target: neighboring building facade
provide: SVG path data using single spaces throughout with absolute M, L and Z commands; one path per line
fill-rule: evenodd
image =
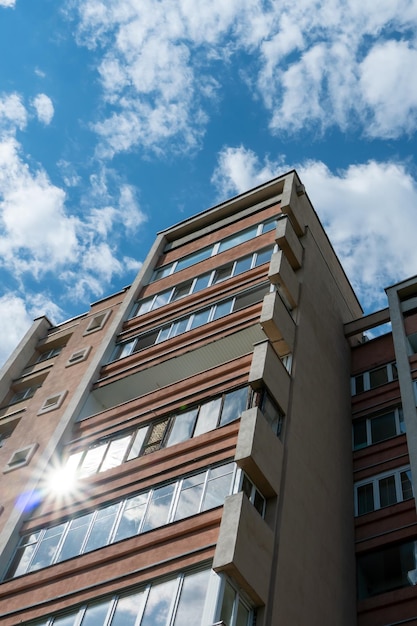
M 223 624 L 227 626 L 374 626 L 417 623 L 417 603 L 414 586 L 416 513 L 411 483 L 417 469 L 417 428 L 413 374 L 413 345 L 417 345 L 417 282 L 409 281 L 388 290 L 390 309 L 363 318 L 361 307 L 294 170 L 160 233 L 132 286 L 92 305 L 88 313 L 55 327 L 45 317 L 37 320 L 0 372 L 0 548 L 1 560 L 0 609 L 1 625 L 66 626 L 166 626 Z M 364 343 L 362 332 L 392 319 L 393 332 Z M 352 461 L 352 410 L 353 414 L 354 450 Z

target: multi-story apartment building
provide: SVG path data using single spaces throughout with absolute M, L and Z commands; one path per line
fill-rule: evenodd
M 417 466 L 417 432 L 412 355 L 417 329 L 417 287 L 412 280 L 388 290 L 389 308 L 366 318 L 295 171 L 282 176 L 160 232 L 132 286 L 92 305 L 89 312 L 55 327 L 45 317 L 37 320 L 5 365 L 0 377 L 0 552 L 1 556 L 0 611 L 1 625 L 66 626 L 254 626 L 375 626 L 417 623 L 415 543 L 417 528 L 412 485 Z M 392 332 L 365 342 L 363 332 L 391 320 Z

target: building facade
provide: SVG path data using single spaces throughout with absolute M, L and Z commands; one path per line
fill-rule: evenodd
M 416 515 L 412 484 L 417 465 L 417 436 L 412 350 L 417 323 L 413 316 L 414 281 L 388 289 L 390 308 L 366 318 L 296 173 L 292 171 L 159 233 L 133 285 L 92 305 L 87 313 L 57 326 L 40 317 L 4 366 L 0 380 L 0 552 L 1 556 L 0 613 L 2 625 L 65 626 L 211 626 L 218 623 L 227 626 L 373 626 L 417 622 L 417 603 L 414 586 Z M 392 320 L 392 332 L 364 342 L 366 330 Z

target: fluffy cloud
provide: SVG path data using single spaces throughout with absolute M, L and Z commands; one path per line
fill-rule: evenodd
M 45 94 L 39 94 L 33 99 L 32 104 L 35 109 L 39 121 L 46 125 L 49 125 L 54 115 L 54 109 L 53 104 L 50 98 Z
M 0 97 L 0 131 L 4 132 L 16 129 L 17 128 L 21 130 L 26 126 L 28 117 L 27 112 L 20 95 L 16 93 L 6 94 Z
M 285 164 L 283 159 L 273 161 L 266 159 L 263 164 L 254 152 L 243 147 L 235 148 L 228 147 L 220 153 L 213 180 L 222 194 L 238 193 L 295 167 L 307 189 L 310 198 L 343 265 L 364 307 L 368 309 L 386 305 L 384 288 L 417 272 L 417 250 L 415 244 L 415 233 L 417 229 L 417 182 L 404 164 L 371 161 L 363 164 L 350 166 L 345 170 L 333 173 L 323 162 L 313 161 L 296 164 Z
M 0 0 L 0 7 L 10 8 L 15 6 L 16 0 Z
M 314 0 L 284 1 L 277 3 L 260 3 L 256 0 L 215 0 L 202 6 L 190 0 L 109 0 L 73 0 L 77 11 L 79 43 L 97 51 L 97 68 L 108 109 L 93 126 L 101 140 L 99 155 L 108 157 L 137 146 L 157 152 L 169 148 L 172 152 L 198 147 L 207 122 L 207 101 L 221 96 L 222 64 L 245 61 L 245 75 L 255 97 L 261 97 L 270 115 L 270 129 L 277 133 L 297 132 L 307 126 L 323 131 L 334 124 L 345 131 L 350 125 L 362 127 L 363 133 L 378 137 L 397 137 L 417 128 L 415 80 L 413 76 L 417 53 L 411 33 L 417 26 L 417 6 L 408 0 L 380 0 L 377 12 L 372 0 L 335 0 L 330 3 L 318 3 Z
M 0 343 L 0 367 L 21 339 L 30 326 L 33 318 L 27 310 L 25 301 L 21 298 L 11 293 L 6 293 L 0 297 L 0 322 L 2 330 L 2 340 Z

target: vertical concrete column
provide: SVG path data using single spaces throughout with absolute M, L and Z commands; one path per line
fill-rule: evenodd
M 395 286 L 386 290 L 388 298 L 392 329 L 392 334 L 395 352 L 397 369 L 402 401 L 403 414 L 406 427 L 407 440 L 412 478 L 413 485 L 417 486 L 417 417 L 416 402 L 408 355 L 408 341 L 404 327 L 402 310 L 398 291 L 398 287 Z

